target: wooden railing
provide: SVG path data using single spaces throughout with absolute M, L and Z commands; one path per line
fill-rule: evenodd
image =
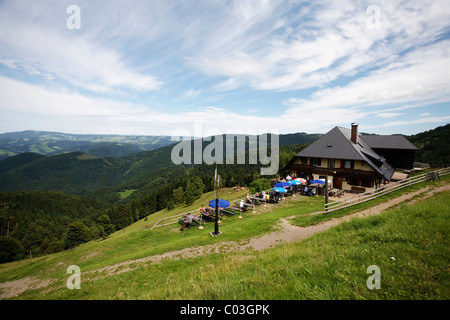
M 161 227 L 173 224 L 178 223 L 180 218 L 190 213 L 194 215 L 194 216 L 198 216 L 201 220 L 204 217 L 201 217 L 199 209 L 196 210 L 192 211 L 183 213 L 168 217 L 164 217 L 160 219 L 155 223 L 151 229 L 152 230 L 155 228 Z M 236 199 L 238 200 L 233 200 L 229 202 L 232 203 L 239 201 L 241 199 Z M 196 213 L 198 214 L 193 214 Z
M 192 211 L 183 213 L 168 217 L 165 217 L 160 219 L 155 223 L 151 229 L 152 231 L 154 228 L 161 227 L 177 223 L 179 222 L 179 219 L 185 215 L 188 215 L 189 213 L 193 214 L 191 213 L 199 212 L 199 210 L 194 210 L 196 211 Z
M 358 194 L 354 196 L 338 201 L 330 202 L 324 206 L 324 213 L 327 213 L 346 208 L 358 204 L 375 199 L 381 196 L 424 181 L 432 181 L 437 179 L 441 176 L 445 175 L 450 174 L 450 167 L 431 171 L 411 177 L 405 179 L 397 182 L 390 183 L 380 188 L 367 192 Z

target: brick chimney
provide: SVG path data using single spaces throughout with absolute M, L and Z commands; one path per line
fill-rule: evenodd
M 354 123 L 352 123 L 351 126 L 351 139 L 355 144 L 357 143 L 358 133 L 358 124 Z

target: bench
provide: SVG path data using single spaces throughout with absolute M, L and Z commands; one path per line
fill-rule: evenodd
M 216 220 L 215 218 L 215 214 L 212 214 L 207 212 L 203 212 L 202 217 L 206 219 L 207 220 L 211 221 L 215 221 Z
M 334 188 L 330 190 L 329 193 L 330 196 L 339 197 L 340 197 L 344 194 L 345 190 L 341 189 Z
M 352 186 L 351 188 L 351 192 L 354 193 L 362 193 L 366 192 L 366 188 L 362 187 Z
M 221 209 L 221 213 L 232 216 L 235 215 L 235 212 L 231 211 L 233 210 L 225 209 Z
M 254 197 L 249 198 L 251 199 L 254 205 L 260 205 L 261 203 L 265 203 L 266 200 L 264 198 Z
M 191 228 L 192 226 L 196 226 L 200 225 L 200 218 L 196 217 L 193 220 L 193 222 L 191 226 L 188 227 Z M 179 224 L 183 225 L 186 220 L 187 219 L 180 218 L 178 222 L 179 222 Z

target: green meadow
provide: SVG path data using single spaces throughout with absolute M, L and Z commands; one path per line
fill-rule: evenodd
M 238 252 L 223 251 L 189 258 L 129 263 L 116 268 L 113 273 L 101 269 L 115 264 L 192 247 L 222 244 L 228 242 L 246 243 L 250 238 L 271 232 L 281 218 L 294 217 L 290 223 L 307 226 L 330 218 L 355 212 L 410 191 L 416 191 L 425 186 L 440 186 L 448 183 L 448 177 L 443 177 L 440 181 L 422 183 L 331 215 L 308 215 L 323 208 L 323 198 L 298 197 L 285 199 L 280 205 L 271 207 L 266 212 L 254 215 L 246 212 L 241 220 L 236 216 L 224 218 L 220 228 L 222 236 L 213 238 L 208 235 L 213 229 L 213 223 L 206 223 L 203 230 L 195 228 L 180 233 L 178 224 L 150 230 L 150 216 L 102 241 L 93 241 L 68 251 L 38 258 L 0 265 L 0 283 L 25 278 L 47 282 L 46 286 L 18 294 L 14 299 L 189 299 L 197 300 L 254 299 L 260 300 L 281 299 L 449 299 L 449 222 L 450 192 L 441 192 L 429 198 L 411 204 L 407 202 L 387 210 L 381 214 L 366 218 L 356 218 L 298 242 L 281 245 L 261 251 L 249 249 Z M 66 272 L 68 265 L 78 265 L 81 270 L 81 290 L 69 290 L 66 286 L 66 281 L 69 276 Z M 366 282 L 370 275 L 366 269 L 374 264 L 380 268 L 380 289 L 368 289 Z M 159 211 L 153 219 L 164 214 Z M 209 195 L 198 201 L 205 201 Z M 165 212 L 171 215 L 177 212 Z

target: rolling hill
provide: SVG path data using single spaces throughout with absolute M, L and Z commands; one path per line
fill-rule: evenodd
M 0 134 L 0 159 L 16 155 L 21 153 L 30 152 L 46 155 L 53 155 L 70 152 L 79 151 L 97 157 L 115 157 L 124 156 L 133 153 L 151 150 L 174 143 L 169 136 L 148 136 L 104 135 L 76 134 L 71 134 L 55 132 L 37 131 L 28 130 L 26 131 Z
M 450 166 L 450 124 L 438 127 L 434 129 L 407 137 L 411 142 L 419 148 L 419 149 L 416 153 L 415 161 L 424 163 L 428 163 L 433 167 L 445 167 Z
M 192 165 L 175 165 L 171 160 L 172 144 L 151 150 L 134 153 L 119 157 L 98 157 L 86 152 L 76 151 L 54 155 L 45 155 L 27 152 L 0 160 L 0 192 L 31 190 L 46 190 L 79 195 L 87 195 L 100 192 L 110 192 L 105 190 L 109 188 L 123 186 L 122 189 L 138 189 L 150 183 L 157 178 L 170 179 L 174 172 L 184 171 Z M 304 133 L 280 136 L 280 146 L 285 149 L 294 143 L 308 143 L 317 139 L 317 135 L 308 135 Z M 210 143 L 203 142 L 202 151 Z M 31 133 L 21 133 L 29 137 Z M 104 151 L 103 153 L 114 153 L 111 151 Z M 258 164 L 251 167 L 259 168 Z M 227 166 L 227 171 L 232 170 Z M 37 137 L 43 137 L 39 133 Z M 115 188 L 114 192 L 119 192 Z
M 104 148 L 100 153 L 78 151 L 53 155 L 26 152 L 0 160 L 0 192 L 32 190 L 46 190 L 78 195 L 88 195 L 112 202 L 120 201 L 116 193 L 127 190 L 137 190 L 126 195 L 132 195 L 122 201 L 127 201 L 143 196 L 159 185 L 185 175 L 198 176 L 212 175 L 213 167 L 205 165 L 175 165 L 171 158 L 172 145 L 163 146 L 152 150 L 137 152 L 118 157 L 100 156 L 107 154 L 115 154 L 118 141 L 134 148 L 149 148 L 169 142 L 165 137 L 156 137 L 78 135 L 27 131 L 0 135 L 0 145 L 14 145 L 29 140 L 21 146 L 26 150 L 40 141 L 48 146 L 56 147 L 50 142 L 59 143 L 61 150 L 70 148 L 70 143 L 83 143 L 89 140 L 91 147 Z M 442 127 L 412 136 L 406 137 L 420 148 L 416 153 L 416 161 L 429 163 L 435 166 L 449 165 L 449 157 L 450 151 L 448 145 L 450 123 Z M 317 134 L 296 133 L 279 136 L 280 152 L 280 168 L 298 151 L 321 136 Z M 259 165 L 219 165 L 226 186 L 245 185 L 258 178 Z M 210 143 L 204 141 L 202 147 L 202 151 Z M 51 154 L 58 151 L 52 148 Z M 108 138 L 110 142 L 103 141 Z M 205 179 L 204 183 L 209 184 Z
M 276 205 L 264 214 L 245 213 L 242 219 L 227 216 L 220 227 L 223 233 L 221 237 L 210 237 L 211 222 L 202 230 L 195 228 L 180 233 L 178 225 L 149 230 L 144 221 L 139 225 L 113 234 L 108 238 L 89 242 L 71 250 L 36 258 L 0 265 L 0 299 L 41 299 L 58 300 L 111 299 L 190 300 L 193 305 L 210 300 L 238 300 L 365 299 L 400 300 L 407 299 L 448 300 L 448 284 L 446 256 L 442 253 L 447 251 L 448 210 L 449 200 L 448 179 L 444 181 L 425 182 L 420 186 L 404 188 L 397 194 L 363 204 L 342 213 L 334 213 L 320 216 L 325 223 L 341 218 L 340 224 L 327 231 L 313 233 L 301 240 L 278 242 L 258 249 L 253 246 L 275 234 L 280 235 L 279 222 L 304 217 L 323 205 L 323 199 L 306 197 L 291 198 L 281 206 Z M 352 217 L 362 210 L 398 197 L 406 193 L 411 193 L 409 202 L 384 211 L 374 210 L 375 216 L 362 218 Z M 71 264 L 80 267 L 82 283 L 80 290 L 69 290 L 66 284 L 69 277 L 67 269 Z M 370 274 L 365 270 L 374 263 L 381 268 L 381 290 L 371 290 L 367 285 Z M 447 189 L 428 197 L 422 188 L 440 189 L 446 185 Z M 178 309 L 169 311 L 175 315 L 179 313 Z M 298 230 L 294 224 L 289 227 Z M 308 231 L 318 226 L 314 225 Z

